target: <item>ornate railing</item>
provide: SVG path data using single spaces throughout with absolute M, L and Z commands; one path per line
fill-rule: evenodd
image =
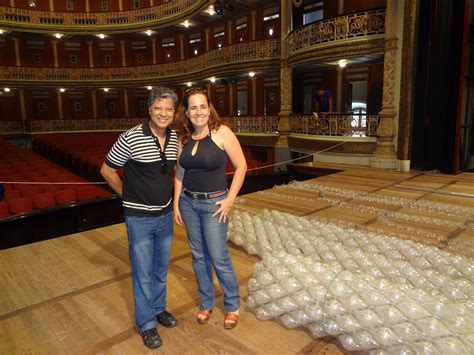
M 87 13 L 71 12 L 61 12 L 39 11 L 9 7 L 0 7 L 0 25 L 4 27 L 15 26 L 32 26 L 30 28 L 55 29 L 59 32 L 79 32 L 96 31 L 99 26 L 102 31 L 122 29 L 126 26 L 137 25 L 148 28 L 151 24 L 155 25 L 159 22 L 164 24 L 177 14 L 194 9 L 198 10 L 209 2 L 206 0 L 174 0 L 164 4 L 140 9 L 114 12 Z
M 23 133 L 24 130 L 22 121 L 4 120 L 0 120 L 0 134 L 16 134 Z
M 385 9 L 376 9 L 378 10 L 365 11 L 337 17 L 312 23 L 297 29 L 289 35 L 289 53 L 290 55 L 302 49 L 315 45 L 334 41 L 381 34 L 385 33 Z
M 53 82 L 62 81 L 79 81 L 83 82 L 94 81 L 105 81 L 144 80 L 197 73 L 204 70 L 221 66 L 227 66 L 232 63 L 240 63 L 246 61 L 256 61 L 276 59 L 280 58 L 280 49 L 279 40 L 273 39 L 268 39 L 237 44 L 207 52 L 200 56 L 185 60 L 176 62 L 134 67 L 98 68 L 46 68 L 24 67 L 0 67 L 0 80 L 37 81 L 49 81 Z
M 224 117 L 220 119 L 236 133 L 278 133 L 279 116 L 259 116 L 251 117 L 237 116 L 235 117 Z
M 345 113 L 343 114 L 331 114 L 321 115 L 317 117 L 309 115 L 292 115 L 291 117 L 292 133 L 296 133 L 314 135 L 343 136 L 358 137 L 375 137 L 379 120 L 379 115 L 373 115 L 349 113 Z
M 94 131 L 124 131 L 143 122 L 144 118 L 125 118 L 121 119 L 86 119 L 64 120 L 31 120 L 25 121 L 25 133 L 35 133 L 58 132 Z

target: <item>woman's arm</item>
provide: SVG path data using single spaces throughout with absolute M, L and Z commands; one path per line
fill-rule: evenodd
M 227 197 L 223 200 L 216 203 L 220 205 L 220 207 L 213 215 L 212 217 L 219 215 L 219 223 L 229 217 L 229 214 L 234 201 L 238 194 L 243 184 L 247 169 L 246 160 L 239 142 L 232 130 L 226 126 L 222 125 L 218 130 L 219 140 L 232 163 L 235 170 L 231 185 Z

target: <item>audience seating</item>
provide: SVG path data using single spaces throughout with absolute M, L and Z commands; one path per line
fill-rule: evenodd
M 57 204 L 59 205 L 71 203 L 76 201 L 76 193 L 74 190 L 70 189 L 66 189 L 64 190 L 60 190 L 55 192 L 55 199 Z
M 0 202 L 0 218 L 4 218 L 10 216 L 9 203 L 4 201 L 5 202 Z
M 56 202 L 54 194 L 50 192 L 46 192 L 46 193 L 39 194 L 32 196 L 33 200 L 33 205 L 35 209 L 47 208 L 55 206 Z
M 13 214 L 20 214 L 29 212 L 33 211 L 33 202 L 31 197 L 18 197 L 20 198 L 15 198 L 8 201 L 10 212 Z
M 94 185 L 85 185 L 86 180 L 76 175 L 30 150 L 20 148 L 0 139 L 0 180 L 4 182 L 5 192 L 4 201 L 0 206 L 0 218 L 4 218 L 19 214 L 41 209 L 51 208 L 59 204 L 63 205 L 78 201 L 76 190 L 81 190 L 78 194 L 82 201 L 90 200 L 111 195 L 109 191 Z M 96 153 L 96 160 L 103 153 Z

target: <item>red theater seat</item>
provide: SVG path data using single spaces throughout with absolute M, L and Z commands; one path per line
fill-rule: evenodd
M 50 192 L 39 194 L 33 196 L 33 204 L 36 209 L 46 208 L 55 206 L 56 203 L 54 194 Z
M 9 206 L 8 202 L 0 202 L 0 218 L 4 218 L 10 216 L 10 213 Z
M 86 187 L 81 187 L 76 189 L 76 192 L 78 201 L 81 201 L 95 199 L 97 196 L 97 191 L 95 186 L 84 186 Z
M 22 195 L 24 197 L 29 197 L 43 193 L 42 192 L 42 188 L 36 185 L 34 186 L 28 186 L 21 189 Z
M 13 214 L 18 214 L 25 213 L 29 212 L 33 210 L 33 202 L 31 197 L 22 197 L 20 198 L 16 198 L 12 199 L 8 202 L 9 204 L 10 212 Z
M 17 198 L 21 197 L 21 191 L 12 189 L 14 190 L 5 190 L 5 195 L 4 197 L 6 202 L 7 200 L 7 203 L 10 199 Z
M 76 194 L 74 190 L 68 189 L 64 189 L 66 190 L 61 190 L 54 192 L 55 196 L 56 202 L 59 206 L 59 204 L 64 204 L 71 203 L 76 201 Z

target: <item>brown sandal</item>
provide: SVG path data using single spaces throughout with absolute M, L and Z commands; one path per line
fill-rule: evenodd
M 224 324 L 224 328 L 227 329 L 233 329 L 237 324 L 237 322 L 239 317 L 239 313 L 237 312 L 227 312 L 225 316 Z
M 206 324 L 210 318 L 211 312 L 212 314 L 212 309 L 208 310 L 199 310 L 197 314 L 197 320 L 199 324 Z

